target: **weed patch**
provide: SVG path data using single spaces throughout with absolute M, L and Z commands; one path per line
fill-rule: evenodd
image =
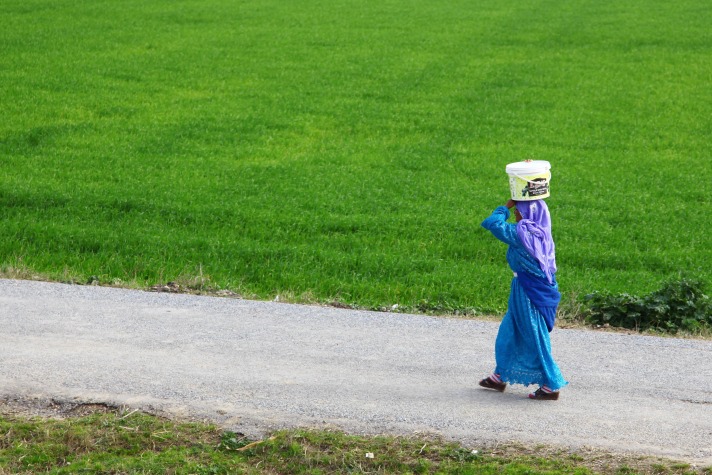
M 682 331 L 692 333 L 707 331 L 712 327 L 712 301 L 704 292 L 704 284 L 701 280 L 682 279 L 667 281 L 662 288 L 643 297 L 627 294 L 594 293 L 586 296 L 587 310 L 586 319 L 589 323 L 627 328 L 642 331 L 650 329 L 666 332 L 675 333 Z

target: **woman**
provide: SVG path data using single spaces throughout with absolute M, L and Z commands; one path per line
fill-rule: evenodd
M 543 200 L 527 201 L 510 201 L 499 207 L 481 224 L 499 240 L 509 245 L 506 258 L 515 275 L 512 280 L 507 312 L 500 325 L 495 345 L 496 368 L 490 376 L 480 381 L 480 386 L 502 392 L 508 383 L 525 385 L 538 384 L 539 388 L 527 397 L 538 400 L 558 400 L 559 389 L 567 384 L 552 356 L 549 334 L 554 326 L 556 311 L 560 298 L 556 278 L 555 248 L 551 233 L 551 219 L 547 205 Z M 511 208 L 515 207 L 516 224 L 508 223 Z

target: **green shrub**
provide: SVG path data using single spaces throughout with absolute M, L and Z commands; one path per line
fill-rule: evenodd
M 586 319 L 588 323 L 614 326 L 639 330 L 653 329 L 673 333 L 680 331 L 696 332 L 706 328 L 712 328 L 712 303 L 704 291 L 704 283 L 699 280 L 682 278 L 684 279 L 667 281 L 659 290 L 642 297 L 625 293 L 615 294 L 595 292 L 586 296 L 587 312 Z

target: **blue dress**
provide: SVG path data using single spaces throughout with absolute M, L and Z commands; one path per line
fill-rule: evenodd
M 527 385 L 533 384 L 544 385 L 555 391 L 568 384 L 564 379 L 557 364 L 552 357 L 549 330 L 544 315 L 535 306 L 527 295 L 517 275 L 525 272 L 528 280 L 548 282 L 538 263 L 522 244 L 517 234 L 515 224 L 507 223 L 510 213 L 506 207 L 500 205 L 488 218 L 483 221 L 482 226 L 492 232 L 495 237 L 509 246 L 506 256 L 508 262 L 515 275 L 512 279 L 507 311 L 500 325 L 495 345 L 496 372 L 504 382 Z M 558 287 L 554 281 L 554 288 Z

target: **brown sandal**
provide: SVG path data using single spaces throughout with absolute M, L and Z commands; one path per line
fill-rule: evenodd
M 489 377 L 486 378 L 479 381 L 479 385 L 484 388 L 493 389 L 500 392 L 504 392 L 507 384 L 503 382 L 496 382 Z
M 540 388 L 535 391 L 527 396 L 531 399 L 538 400 L 558 400 L 559 396 L 559 391 L 548 392 L 544 391 Z

